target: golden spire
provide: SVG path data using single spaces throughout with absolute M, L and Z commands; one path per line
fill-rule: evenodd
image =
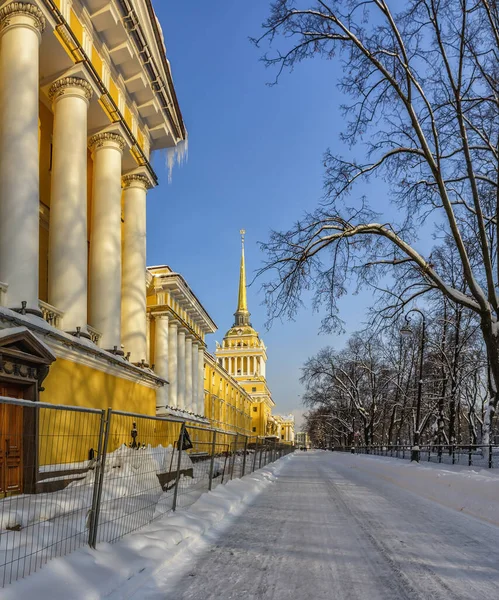
M 240 229 L 242 249 L 241 254 L 240 273 L 238 303 L 237 310 L 235 314 L 236 319 L 235 326 L 250 325 L 250 314 L 248 310 L 247 301 L 246 279 L 245 268 L 244 243 L 245 229 Z

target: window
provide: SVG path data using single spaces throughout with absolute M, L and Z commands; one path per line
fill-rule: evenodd
M 258 411 L 258 407 L 254 406 L 256 407 L 253 407 L 253 412 L 257 412 Z
M 253 393 L 257 391 L 257 388 L 256 387 L 252 387 L 252 391 Z
M 252 430 L 254 432 L 256 432 L 256 427 L 253 427 Z
M 284 440 L 284 435 L 281 435 L 281 439 Z

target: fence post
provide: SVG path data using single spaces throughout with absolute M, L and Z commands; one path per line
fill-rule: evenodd
M 209 486 L 208 488 L 210 492 L 212 489 L 212 484 L 214 469 L 215 450 L 216 448 L 216 432 L 214 429 L 213 433 L 213 437 L 211 447 L 211 458 L 210 462 L 209 481 Z
M 238 438 L 239 434 L 237 433 L 236 432 L 235 444 L 234 442 L 235 448 L 234 453 L 233 455 L 231 473 L 230 476 L 230 480 L 234 479 L 233 478 L 233 476 L 235 464 L 237 454 L 237 450 Z
M 254 453 L 253 459 L 252 472 L 254 472 L 256 467 L 256 461 L 258 446 L 258 436 L 256 436 L 255 448 Z
M 248 441 L 248 436 L 245 436 L 244 451 L 243 461 L 241 477 L 245 476 L 246 460 L 247 451 Z
M 262 460 L 263 444 L 261 450 L 260 448 L 259 464 L 259 469 L 261 468 L 262 464 Z
M 91 516 L 89 526 L 89 543 L 90 547 L 95 548 L 97 540 L 97 536 L 101 499 L 105 468 L 105 464 L 109 438 L 112 409 L 108 408 L 107 413 L 103 409 L 102 413 L 99 434 L 98 451 L 95 470 L 93 496 L 92 501 Z
M 454 466 L 455 462 L 455 447 L 453 443 L 451 447 L 452 457 L 452 463 Z
M 492 469 L 491 468 L 493 467 L 493 462 L 492 455 L 493 445 L 491 440 L 489 440 L 489 451 L 488 464 L 488 468 Z
M 173 512 L 176 510 L 177 502 L 178 492 L 180 477 L 181 463 L 182 451 L 184 439 L 185 423 L 186 422 L 182 423 L 179 441 L 178 448 L 178 454 L 177 469 L 175 486 L 172 507 Z

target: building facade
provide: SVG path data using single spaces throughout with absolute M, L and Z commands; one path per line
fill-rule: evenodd
M 273 402 L 265 380 L 266 348 L 250 325 L 246 302 L 243 255 L 241 294 L 235 326 L 226 336 L 229 362 L 223 365 L 206 351 L 206 335 L 215 332 L 216 326 L 183 277 L 166 266 L 146 268 L 146 208 L 148 192 L 159 183 L 150 159 L 156 150 L 167 150 L 171 161 L 185 150 L 187 135 L 178 103 L 160 26 L 150 0 L 0 0 L 0 395 L 46 402 L 153 415 L 175 414 L 234 433 L 268 435 Z M 35 437 L 19 406 L 0 404 L 0 422 L 9 424 L 10 440 Z M 10 490 L 23 491 L 22 469 L 18 469 L 20 479 Z M 20 447 L 19 456 L 36 450 Z
M 294 415 L 291 414 L 287 415 L 275 415 L 275 420 L 276 422 L 279 439 L 282 442 L 293 444 L 295 440 L 295 422 Z
M 310 438 L 308 433 L 300 431 L 301 432 L 296 432 L 295 437 L 295 443 L 297 447 L 309 449 L 311 448 L 311 443 Z
M 0 342 L 0 394 L 35 401 L 128 411 L 156 415 L 157 394 L 163 394 L 168 379 L 148 366 L 147 288 L 146 253 L 146 205 L 148 191 L 159 183 L 150 159 L 156 149 L 180 154 L 187 138 L 160 29 L 150 0 L 30 0 L 26 2 L 0 1 Z M 20 406 L 0 405 L 2 432 L 17 440 L 19 463 L 37 448 L 20 447 L 35 431 Z M 19 480 L 9 482 L 9 491 L 23 491 L 23 469 L 10 469 Z M 4 487 L 3 474 L 0 478 L 0 492 Z

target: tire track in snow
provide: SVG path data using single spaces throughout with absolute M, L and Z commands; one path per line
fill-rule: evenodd
M 375 523 L 369 519 L 351 504 L 347 503 L 344 498 L 339 486 L 332 480 L 329 473 L 323 469 L 324 476 L 327 481 L 333 497 L 343 511 L 352 522 L 353 527 L 358 527 L 364 535 L 358 537 L 369 542 L 378 554 L 387 564 L 400 585 L 393 589 L 403 594 L 407 600 L 424 600 L 428 598 L 435 600 L 470 600 L 469 597 L 465 597 L 458 594 L 453 590 L 433 571 L 425 565 L 412 563 L 411 568 L 415 568 L 419 571 L 417 579 L 420 584 L 423 580 L 430 585 L 431 589 L 422 591 L 415 588 L 412 582 L 413 578 L 409 578 L 401 567 L 392 557 L 392 552 L 383 542 L 383 533 Z M 391 588 L 394 582 L 388 582 Z
M 425 598 L 440 600 L 469 600 L 476 597 L 482 600 L 497 600 L 499 596 L 499 529 L 485 525 L 471 517 L 443 507 L 392 484 L 387 484 L 368 470 L 353 469 L 340 455 L 330 455 L 327 462 L 322 461 L 323 476 L 329 479 L 333 493 L 339 497 L 372 544 L 392 562 L 403 578 Z

